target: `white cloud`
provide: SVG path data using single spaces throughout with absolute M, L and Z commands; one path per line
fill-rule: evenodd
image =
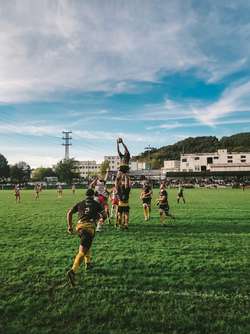
M 74 1 L 64 0 L 52 1 L 48 0 L 40 1 L 25 0 L 12 2 L 2 0 L 0 14 L 0 101 L 8 103 L 41 99 L 55 98 L 56 94 L 65 90 L 92 91 L 104 91 L 108 93 L 116 93 L 135 90 L 138 82 L 158 81 L 162 73 L 170 73 L 195 68 L 200 75 L 211 81 L 218 80 L 222 77 L 247 65 L 249 61 L 249 45 L 246 41 L 249 34 L 249 25 L 237 16 L 233 30 L 230 20 L 226 20 L 227 16 L 239 13 L 240 9 L 247 10 L 247 3 L 229 7 L 227 0 L 224 7 L 219 5 L 203 6 L 181 1 L 151 1 L 143 0 L 134 2 L 126 1 Z M 225 53 L 221 52 L 223 46 Z

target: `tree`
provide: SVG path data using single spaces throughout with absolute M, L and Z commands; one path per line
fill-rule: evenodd
M 10 170 L 7 159 L 3 156 L 5 155 L 0 154 L 0 180 L 4 180 L 4 179 L 9 177 L 10 173 Z
M 25 162 L 23 161 L 21 161 L 10 167 L 10 175 L 12 182 L 24 183 L 29 181 L 30 180 L 31 170 L 30 166 Z
M 73 182 L 71 181 L 75 178 L 79 178 L 79 173 L 76 168 L 76 164 L 74 159 L 69 159 L 67 160 L 62 160 L 57 164 L 55 169 L 55 173 L 58 178 L 60 182 L 65 182 L 69 184 Z
M 106 172 L 109 168 L 110 164 L 108 160 L 105 160 L 101 163 L 100 168 L 100 173 L 103 178 L 105 177 L 106 173 Z
M 38 167 L 40 168 L 36 168 L 32 173 L 32 180 L 35 181 L 43 181 L 45 177 L 51 177 L 56 176 L 55 172 L 50 168 Z

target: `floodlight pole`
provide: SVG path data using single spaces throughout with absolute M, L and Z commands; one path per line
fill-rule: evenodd
M 73 146 L 72 145 L 70 141 L 72 140 L 72 137 L 69 135 L 72 134 L 72 131 L 65 131 L 61 132 L 63 133 L 63 138 L 62 136 L 63 141 L 64 141 L 62 145 L 65 147 L 65 155 L 64 159 L 67 160 L 69 160 L 69 146 Z

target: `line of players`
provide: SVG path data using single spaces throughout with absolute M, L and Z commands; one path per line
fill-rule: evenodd
M 123 230 L 127 230 L 129 221 L 129 198 L 131 187 L 131 182 L 128 174 L 129 166 L 130 154 L 122 139 L 118 137 L 117 144 L 117 149 L 120 159 L 120 167 L 111 193 L 109 193 L 106 187 L 106 183 L 108 175 L 108 170 L 104 179 L 96 178 L 91 184 L 86 193 L 86 199 L 78 203 L 67 211 L 67 215 L 68 233 L 73 234 L 73 214 L 78 214 L 78 221 L 76 227 L 76 231 L 80 239 L 80 243 L 79 250 L 74 260 L 72 268 L 67 273 L 67 277 L 71 286 L 75 286 L 75 274 L 83 261 L 87 270 L 91 268 L 91 257 L 90 250 L 96 232 L 101 231 L 103 225 L 106 218 L 110 224 L 110 218 L 115 215 L 115 225 Z M 157 203 L 159 207 L 161 224 L 164 224 L 165 217 L 168 216 L 174 219 L 174 216 L 169 213 L 168 195 L 166 190 L 165 183 L 160 186 L 160 194 Z M 147 222 L 150 218 L 152 194 L 152 190 L 149 184 L 145 183 L 142 191 L 140 197 L 143 203 L 144 218 Z M 108 198 L 111 199 L 112 206 L 111 215 L 109 212 Z M 178 194 L 178 199 L 183 198 L 183 189 Z M 120 149 L 120 143 L 124 149 L 124 154 Z

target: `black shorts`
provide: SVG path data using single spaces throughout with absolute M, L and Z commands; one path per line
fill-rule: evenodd
M 119 167 L 119 171 L 123 172 L 121 173 L 125 173 L 129 172 L 129 166 L 127 165 L 122 165 Z
M 184 193 L 178 193 L 178 197 L 181 197 L 179 198 L 184 197 L 183 194 Z
M 129 213 L 130 207 L 128 206 L 119 206 L 118 204 L 118 213 L 122 213 L 120 214 L 125 213 Z
M 169 212 L 169 206 L 166 204 L 160 204 L 159 206 L 159 210 L 165 211 L 163 212 L 166 214 L 170 213 Z
M 151 204 L 151 198 L 143 198 L 142 200 L 143 204 L 147 204 L 149 207 Z

